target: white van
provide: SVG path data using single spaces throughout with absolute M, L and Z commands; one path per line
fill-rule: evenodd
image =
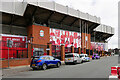
M 83 62 L 82 61 L 82 60 L 79 55 L 80 54 L 74 53 L 67 53 L 69 54 L 65 54 L 65 64 L 73 63 L 74 64 Z

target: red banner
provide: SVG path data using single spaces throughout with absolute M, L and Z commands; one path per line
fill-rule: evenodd
M 81 33 L 74 32 L 70 31 L 63 31 L 65 30 L 52 29 L 51 27 L 50 32 L 50 41 L 52 44 L 53 45 L 59 45 L 59 46 L 63 44 L 66 46 L 64 47 L 71 47 L 72 45 L 76 48 L 81 47 Z
M 96 49 L 98 51 L 107 50 L 105 49 L 106 47 L 105 43 L 103 43 L 91 42 L 91 50 L 94 49 Z
M 25 36 L 21 36 L 11 35 L 1 34 L 2 38 L 0 42 L 0 44 L 2 44 L 0 51 L 2 51 L 2 55 L 0 55 L 0 58 L 4 58 L 7 59 L 8 57 L 8 53 L 7 40 L 12 40 L 13 42 L 12 46 L 13 47 L 9 48 L 9 58 L 17 58 L 17 55 L 25 55 L 26 58 L 27 56 L 27 43 L 26 45 L 27 37 Z

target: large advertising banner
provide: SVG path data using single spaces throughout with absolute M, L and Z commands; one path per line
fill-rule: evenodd
M 101 43 L 95 42 L 91 42 L 91 50 L 94 49 L 96 49 L 98 51 L 106 51 L 106 43 Z
M 26 48 L 27 37 L 25 36 L 19 36 L 13 35 L 1 34 L 2 38 L 2 47 L 7 47 L 7 40 L 9 40 L 13 41 L 12 48 L 17 48 L 15 47 L 20 48 L 18 47 Z
M 2 39 L 0 39 L 1 49 L 0 50 L 2 53 L 0 56 L 0 58 L 8 59 L 8 53 L 7 40 L 11 40 L 12 41 L 12 45 L 9 49 L 9 58 L 18 58 L 19 56 L 19 58 L 23 56 L 26 57 L 27 57 L 27 43 L 26 45 L 27 40 L 27 36 L 22 36 L 12 35 L 4 34 L 0 34 L 1 37 L 2 35 Z
M 81 47 L 81 33 L 74 32 L 70 31 L 67 31 L 56 29 L 51 28 L 50 31 L 50 41 L 52 44 L 53 45 L 59 45 L 59 46 L 63 44 L 64 45 L 66 46 L 64 47 L 71 47 L 72 45 L 76 48 Z

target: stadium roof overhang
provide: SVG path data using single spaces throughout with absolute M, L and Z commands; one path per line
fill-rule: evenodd
M 95 37 L 96 41 L 106 41 L 106 40 L 114 35 L 114 28 L 113 28 L 110 26 L 104 25 L 103 24 L 99 25 L 96 29 L 95 28 L 91 35 L 91 37 Z
M 107 40 L 109 38 L 113 36 L 115 34 L 110 34 L 97 31 L 93 31 L 91 35 L 91 37 L 95 37 L 95 41 L 97 42 L 98 40 L 98 42 Z
M 7 6 L 5 6 L 9 3 L 4 3 L 3 7 L 6 7 L 11 6 L 11 7 L 7 9 L 8 8 L 4 8 L 0 10 L 2 14 L 2 24 L 12 25 L 24 27 L 31 25 L 34 23 L 41 24 L 45 24 L 50 27 L 55 28 L 67 30 L 79 32 L 80 30 L 80 26 L 82 26 L 83 30 L 88 26 L 90 32 L 92 32 L 94 28 L 95 29 L 99 24 L 100 26 L 100 18 L 99 18 L 95 16 L 90 15 L 87 13 L 80 12 L 79 10 L 75 10 L 66 6 L 63 6 L 54 2 L 29 2 L 29 0 L 25 1 L 27 2 L 21 2 L 17 3 L 12 2 Z
M 26 9 L 24 16 L 28 18 L 32 18 L 33 16 L 35 23 L 42 24 L 46 24 L 46 25 L 51 27 L 52 28 L 56 28 L 66 30 L 75 31 L 79 32 L 80 31 L 80 27 L 81 25 L 83 29 L 85 29 L 85 25 L 88 25 L 89 30 L 92 31 L 99 25 L 99 23 L 93 22 L 86 19 L 81 18 L 73 16 L 68 14 L 64 14 L 56 11 L 54 10 L 45 9 L 45 8 L 29 4 Z M 73 12 L 72 10 L 71 12 Z M 87 13 L 86 15 L 88 15 Z
M 13 25 L 22 27 L 26 27 L 35 23 L 40 24 L 46 24 L 48 27 L 61 29 L 73 31 L 79 32 L 81 28 L 83 32 L 87 27 L 88 27 L 92 37 L 94 36 L 94 31 L 96 34 L 96 39 L 101 40 L 105 40 L 110 37 L 114 35 L 114 28 L 109 27 L 111 26 L 105 26 L 104 24 L 105 29 L 101 27 L 97 27 L 100 25 L 100 18 L 95 16 L 93 16 L 87 13 L 84 13 L 78 10 L 75 10 L 66 6 L 64 6 L 54 2 L 30 2 L 30 0 L 29 0 L 22 2 L 14 2 L 16 0 L 13 0 L 13 2 L 6 2 L 2 2 L 2 8 L 0 8 L 0 13 L 2 13 L 2 20 L 0 19 L 3 25 L 4 24 L 9 25 Z M 93 29 L 97 28 L 96 29 L 96 30 Z M 107 29 L 110 28 L 112 29 Z

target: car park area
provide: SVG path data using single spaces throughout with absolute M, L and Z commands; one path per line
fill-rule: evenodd
M 21 78 L 19 77 L 26 78 L 108 78 L 110 74 L 110 67 L 113 66 L 117 65 L 118 63 L 118 56 L 114 55 L 116 56 L 104 57 L 100 58 L 102 59 L 97 60 L 93 60 L 90 62 L 86 62 L 81 64 L 73 65 L 61 65 L 60 68 L 50 68 L 44 71 L 45 70 L 34 70 L 30 69 L 24 72 L 14 73 L 16 74 L 10 74 L 6 76 L 5 74 L 4 74 L 3 78 Z M 5 70 L 3 70 L 3 74 L 4 72 L 5 73 Z

